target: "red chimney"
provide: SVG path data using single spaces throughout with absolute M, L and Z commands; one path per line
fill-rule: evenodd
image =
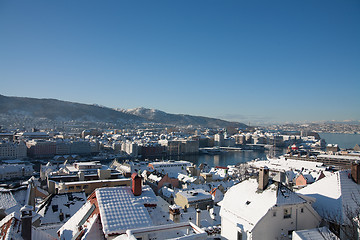
M 132 181 L 132 191 L 135 197 L 136 196 L 140 196 L 142 192 L 142 177 L 137 174 L 138 173 L 134 173 L 131 175 Z
M 351 170 L 351 175 L 353 180 L 358 184 L 360 184 L 360 164 L 357 160 L 356 162 L 352 163 Z

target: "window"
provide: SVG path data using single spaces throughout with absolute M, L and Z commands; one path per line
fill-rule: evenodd
M 242 240 L 242 232 L 238 231 L 237 234 L 237 240 Z
M 276 211 L 273 212 L 273 217 L 277 216 L 276 215 Z
M 81 190 L 81 186 L 76 186 L 77 191 L 78 190 Z
M 74 186 L 70 186 L 69 189 L 69 190 L 73 190 L 74 188 Z
M 304 212 L 304 208 L 301 208 L 300 211 L 302 214 Z
M 287 218 L 291 218 L 291 208 L 289 209 L 284 209 L 284 219 Z
M 87 189 L 89 186 L 90 185 L 85 185 L 84 184 L 83 189 Z

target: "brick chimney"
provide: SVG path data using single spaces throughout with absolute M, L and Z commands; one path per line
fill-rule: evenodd
M 356 162 L 352 163 L 351 170 L 351 176 L 354 181 L 358 184 L 360 184 L 360 164 L 357 160 Z
M 135 197 L 136 196 L 140 196 L 142 192 L 142 177 L 137 174 L 138 173 L 134 173 L 131 175 L 132 181 L 132 191 Z
M 258 189 L 261 190 L 267 189 L 265 188 L 267 187 L 269 180 L 269 171 L 268 167 L 264 166 L 266 167 L 261 167 L 259 171 L 259 180 L 258 183 L 259 181 Z
M 33 207 L 28 205 L 26 205 L 20 209 L 21 215 L 21 235 L 24 240 L 31 240 L 32 230 L 32 213 Z

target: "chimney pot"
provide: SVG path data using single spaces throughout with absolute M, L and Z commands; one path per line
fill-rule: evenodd
M 269 181 L 269 171 L 268 167 L 264 166 L 266 167 L 261 167 L 259 173 L 259 183 L 258 188 L 259 190 L 263 190 L 266 189 L 267 186 Z
M 138 173 L 133 173 L 131 177 L 132 179 L 132 191 L 135 197 L 136 196 L 140 196 L 142 192 L 142 177 L 137 174 Z
M 32 230 L 32 206 L 26 205 L 20 209 L 21 213 L 21 236 L 22 236 L 24 240 L 31 240 Z
M 202 227 L 200 226 L 201 224 L 200 225 L 201 218 L 201 210 L 200 209 L 196 209 L 196 224 L 198 227 Z

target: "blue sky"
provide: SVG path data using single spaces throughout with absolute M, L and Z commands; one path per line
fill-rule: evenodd
M 20 96 L 57 99 L 122 108 L 146 107 L 159 109 L 167 112 L 209 116 L 248 123 L 267 122 L 282 122 L 360 119 L 360 1 L 309 1 L 211 1 L 109 1 L 25 1 L 2 0 L 0 4 L 0 94 L 11 96 Z

